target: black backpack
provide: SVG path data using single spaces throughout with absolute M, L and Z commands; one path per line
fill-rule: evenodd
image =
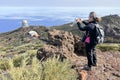
M 96 42 L 99 44 L 104 42 L 104 31 L 102 27 L 103 26 L 98 25 L 100 24 L 95 24 L 95 32 L 96 30 L 95 34 L 96 32 L 95 39 L 96 37 Z

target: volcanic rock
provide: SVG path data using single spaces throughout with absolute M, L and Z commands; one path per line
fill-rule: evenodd
M 56 55 L 60 55 L 62 59 L 63 58 L 67 58 L 71 60 L 75 60 L 72 58 L 77 58 L 78 56 L 76 54 L 82 53 L 80 51 L 83 51 L 82 54 L 84 52 L 83 50 L 84 46 L 80 39 L 81 38 L 77 36 L 73 36 L 73 34 L 69 32 L 62 31 L 53 29 L 53 30 L 48 32 L 48 40 L 49 40 L 48 44 L 38 50 L 37 55 L 37 57 L 38 59 L 47 58 L 56 54 Z

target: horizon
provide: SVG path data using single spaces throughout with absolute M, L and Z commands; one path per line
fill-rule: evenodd
M 21 24 L 22 20 L 28 20 L 28 23 L 31 25 L 36 25 L 40 26 L 39 25 L 48 27 L 53 26 L 57 26 L 68 23 L 73 22 L 75 18 L 79 17 L 83 19 L 87 19 L 89 14 L 89 12 L 94 11 L 96 12 L 98 16 L 103 17 L 103 16 L 112 15 L 116 14 L 120 16 L 120 7 L 88 7 L 90 8 L 86 7 L 0 7 L 0 12 L 1 10 L 0 17 L 0 33 L 6 32 L 17 29 L 21 27 Z

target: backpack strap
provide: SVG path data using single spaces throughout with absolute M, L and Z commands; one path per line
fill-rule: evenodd
M 100 29 L 103 29 L 99 24 L 95 24 L 96 30 L 97 31 L 99 36 L 103 36 L 102 35 L 100 31 Z

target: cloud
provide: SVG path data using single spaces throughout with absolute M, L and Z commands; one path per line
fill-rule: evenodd
M 15 7 L 16 8 L 12 7 L 8 7 L 10 8 L 4 7 L 2 8 L 0 8 L 1 11 L 2 9 L 2 13 L 0 13 L 0 19 L 25 19 L 32 21 L 41 21 L 52 20 L 50 21 L 62 20 L 66 22 L 72 21 L 76 18 L 78 18 L 78 17 L 83 19 L 87 19 L 87 18 L 89 14 L 89 12 L 94 11 L 99 15 L 97 16 L 102 16 L 112 14 L 119 14 L 120 8 L 104 8 L 104 11 L 102 7 L 97 8 L 91 7 L 87 8 L 89 7 L 73 7 L 75 8 L 71 7 L 46 7 L 42 8 L 28 7 L 17 7 L 19 8 Z

